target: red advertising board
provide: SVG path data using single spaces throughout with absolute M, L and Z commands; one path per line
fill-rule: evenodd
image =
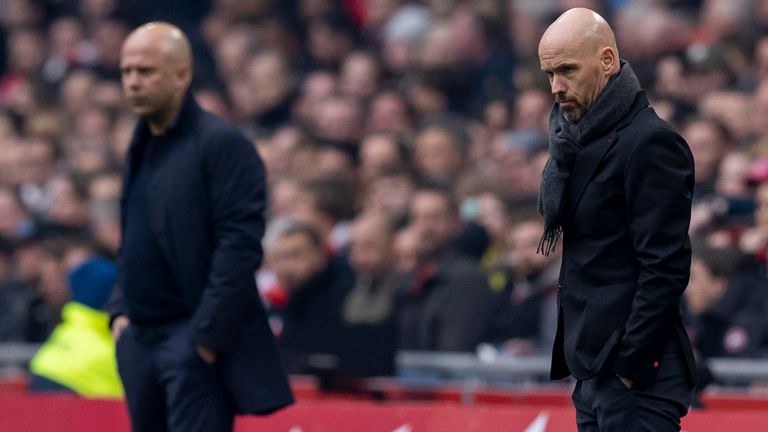
M 563 407 L 485 405 L 465 406 L 450 403 L 380 403 L 357 401 L 312 400 L 302 401 L 290 408 L 266 418 L 246 417 L 238 419 L 236 432 L 433 432 L 575 432 L 573 409 Z M 128 432 L 129 424 L 124 406 L 121 402 L 88 400 L 64 396 L 36 396 L 13 394 L 0 394 L 0 431 L 7 432 L 100 432 L 105 431 Z M 737 409 L 731 410 L 718 410 L 693 412 L 683 420 L 683 431 L 692 432 L 760 432 L 768 430 L 768 411 Z
M 459 406 L 452 404 L 378 404 L 354 402 L 317 402 L 303 403 L 266 419 L 243 418 L 238 426 L 238 432 L 263 431 L 306 432 L 540 432 L 576 432 L 574 411 L 569 408 L 556 407 L 486 406 Z M 744 410 L 693 411 L 683 421 L 683 432 L 763 432 L 768 430 L 768 411 L 753 412 Z

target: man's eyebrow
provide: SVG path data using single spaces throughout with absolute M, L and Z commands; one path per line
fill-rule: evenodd
M 552 67 L 551 71 L 556 72 L 562 71 L 565 69 L 574 69 L 579 66 L 575 63 L 565 62 L 566 63 L 561 63 Z
M 567 62 L 562 62 L 564 63 L 559 63 L 553 66 L 549 67 L 546 66 L 541 68 L 541 71 L 545 73 L 555 73 L 560 72 L 561 74 L 564 70 L 569 69 L 573 70 L 574 69 L 578 69 L 579 65 L 577 63 Z

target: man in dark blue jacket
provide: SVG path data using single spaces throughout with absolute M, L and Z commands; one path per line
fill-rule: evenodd
M 261 238 L 263 234 L 266 187 L 263 165 L 254 148 L 242 134 L 222 120 L 201 110 L 187 91 L 192 77 L 189 41 L 179 29 L 166 23 L 149 23 L 132 32 L 123 44 L 121 55 L 121 72 L 125 97 L 132 111 L 140 117 L 126 160 L 122 206 L 122 230 L 121 267 L 110 307 L 119 367 L 134 431 L 230 431 L 236 413 L 267 413 L 292 403 L 292 397 L 254 282 L 254 273 L 262 260 Z

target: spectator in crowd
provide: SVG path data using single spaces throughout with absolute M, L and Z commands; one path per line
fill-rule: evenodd
M 120 173 L 108 171 L 92 177 L 88 186 L 88 210 L 93 239 L 98 246 L 102 255 L 111 258 L 117 258 L 120 242 L 120 215 L 119 205 L 122 183 Z
M 420 240 L 419 235 L 412 226 L 406 226 L 396 232 L 393 241 L 393 251 L 396 263 L 395 270 L 404 275 L 412 274 L 415 271 L 419 261 L 420 247 Z
M 508 249 L 503 261 L 490 272 L 491 281 L 495 277 L 504 281 L 498 309 L 493 313 L 493 322 L 482 339 L 499 347 L 500 352 L 516 355 L 527 355 L 536 353 L 551 354 L 556 329 L 557 313 L 557 292 L 560 258 L 559 251 L 549 256 L 537 254 L 536 250 L 544 224 L 537 215 L 529 213 L 517 216 L 518 220 L 508 231 Z
M 99 258 L 88 258 L 70 271 L 67 281 L 72 299 L 62 307 L 62 321 L 56 328 L 32 359 L 30 366 L 32 377 L 29 386 L 30 390 L 35 392 L 54 391 L 72 392 L 87 397 L 118 398 L 123 396 L 123 390 L 117 371 L 114 341 L 109 330 L 109 316 L 103 309 L 109 297 L 115 281 L 116 267 L 111 261 Z
M 300 93 L 294 107 L 293 117 L 297 120 L 307 125 L 311 124 L 322 102 L 328 99 L 336 94 L 338 89 L 338 78 L 336 74 L 329 71 L 319 70 L 308 74 L 304 79 L 302 84 Z
M 345 96 L 353 98 L 363 103 L 367 103 L 377 92 L 380 84 L 381 68 L 374 54 L 363 51 L 356 51 L 345 57 L 340 71 L 339 82 L 340 92 Z
M 40 217 L 41 229 L 57 230 L 66 233 L 84 233 L 87 227 L 88 221 L 88 213 L 84 202 L 86 192 L 78 189 L 75 184 L 73 179 L 62 176 L 58 176 L 52 178 L 49 184 L 49 188 L 51 199 L 46 210 Z
M 310 69 L 325 68 L 337 70 L 345 58 L 352 53 L 357 43 L 358 36 L 356 27 L 346 11 L 340 8 L 331 8 L 331 9 L 310 18 L 307 24 L 307 47 L 310 61 L 308 65 Z
M 715 357 L 740 356 L 752 357 L 762 353 L 767 348 L 764 344 L 768 322 L 764 313 L 768 304 L 768 280 L 765 275 L 743 266 L 744 257 L 735 247 L 715 248 L 704 240 L 694 244 L 694 252 L 691 268 L 691 278 L 685 293 L 685 301 L 694 345 L 700 355 L 705 358 Z
M 348 265 L 341 259 L 333 259 L 327 253 L 324 240 L 319 231 L 309 225 L 290 222 L 269 241 L 269 261 L 279 283 L 287 296 L 285 304 L 273 311 L 280 323 L 279 343 L 287 369 L 292 372 L 332 371 L 338 368 L 340 362 L 342 318 L 342 304 L 353 283 L 353 275 Z
M 721 229 L 743 231 L 752 221 L 755 205 L 753 197 L 754 190 L 749 184 L 749 178 L 751 166 L 751 160 L 745 153 L 738 151 L 730 151 L 720 161 L 712 195 L 700 200 L 692 207 L 692 217 L 689 231 L 693 234 L 710 232 Z M 744 236 L 744 238 L 756 238 L 753 236 Z M 737 243 L 737 240 L 730 243 Z
M 93 41 L 96 54 L 95 58 L 91 67 L 97 74 L 101 78 L 116 80 L 119 76 L 120 56 L 120 49 L 122 42 L 130 31 L 129 25 L 120 19 L 113 19 L 106 16 L 94 22 L 91 30 L 93 34 Z
M 355 184 L 357 180 L 357 169 L 355 162 L 354 149 L 348 147 L 324 143 L 312 148 L 311 157 L 305 162 L 313 163 L 314 169 L 307 176 L 307 181 L 314 181 L 333 180 L 351 184 Z
M 271 194 L 269 198 L 269 212 L 271 220 L 275 221 L 287 218 L 295 218 L 303 201 L 309 199 L 308 195 L 301 180 L 294 177 L 283 177 L 275 179 L 271 183 Z
M 467 95 L 466 100 L 460 101 L 460 111 L 473 117 L 478 118 L 488 104 L 493 100 L 506 97 L 513 92 L 511 76 L 514 66 L 512 54 L 505 46 L 499 46 L 501 40 L 495 41 L 492 37 L 492 30 L 489 19 L 497 17 L 483 17 L 470 3 L 458 4 L 452 12 L 450 19 L 453 49 L 457 52 L 459 65 L 467 74 Z
M 475 195 L 465 198 L 462 204 L 462 218 L 472 220 L 486 232 L 489 238 L 489 245 L 482 255 L 481 264 L 485 269 L 498 262 L 506 249 L 506 236 L 510 226 L 509 204 L 491 186 Z M 502 288 L 490 283 L 491 289 L 496 290 Z
M 349 247 L 349 262 L 354 273 L 354 285 L 344 298 L 342 308 L 343 335 L 344 339 L 342 346 L 345 357 L 351 360 L 345 367 L 350 372 L 360 375 L 390 375 L 394 373 L 395 367 L 394 361 L 397 348 L 397 295 L 401 287 L 403 275 L 396 271 L 394 251 L 392 246 L 394 232 L 392 221 L 384 214 L 365 213 L 356 218 L 352 226 Z
M 447 106 L 441 107 L 457 114 L 465 114 L 465 104 L 469 96 L 469 71 L 461 66 L 459 52 L 454 48 L 451 24 L 446 20 L 440 20 L 431 25 L 419 50 L 416 67 L 424 82 L 435 91 L 445 96 L 450 96 L 447 101 Z
M 329 252 L 335 255 L 341 253 L 346 247 L 349 235 L 349 223 L 355 211 L 355 202 L 354 190 L 351 183 L 333 179 L 323 179 L 325 180 L 306 181 L 302 183 L 303 199 L 295 204 L 295 213 L 290 216 L 299 221 L 312 227 L 320 233 L 323 243 Z
M 32 234 L 35 225 L 29 212 L 14 192 L 8 188 L 2 188 L 0 191 L 0 237 L 6 241 L 11 242 L 25 238 Z
M 407 150 L 402 141 L 398 139 L 395 135 L 387 133 L 371 133 L 364 138 L 360 143 L 358 156 L 359 164 L 359 175 L 360 179 L 370 185 L 371 181 L 388 170 L 395 169 L 408 158 Z
M 449 123 L 449 119 L 444 119 L 429 124 L 419 131 L 415 138 L 414 153 L 414 163 L 419 173 L 423 178 L 433 182 L 451 182 L 456 181 L 465 164 L 469 142 L 469 137 L 459 124 Z
M 744 232 L 741 238 L 739 246 L 742 252 L 755 257 L 756 262 L 760 263 L 764 271 L 765 269 L 765 264 L 768 263 L 768 160 L 764 159 L 756 162 L 756 168 L 753 179 L 760 182 L 755 193 L 755 202 L 754 219 L 755 225 Z
M 386 70 L 391 74 L 397 76 L 402 76 L 414 68 L 420 45 L 423 43 L 432 21 L 431 15 L 428 9 L 421 5 L 409 3 L 403 5 L 391 14 L 388 20 L 384 23 L 381 36 L 382 51 Z
M 29 239 L 17 250 L 16 261 L 16 275 L 19 281 L 27 285 L 29 292 L 25 330 L 25 340 L 42 343 L 60 320 L 62 307 L 69 299 L 69 292 L 66 282 L 66 271 L 68 267 L 63 263 L 70 249 L 79 249 L 82 242 L 78 239 L 59 235 L 53 238 L 42 239 L 46 234 L 40 233 Z
M 366 123 L 366 129 L 370 132 L 386 132 L 396 134 L 403 137 L 410 137 L 412 130 L 412 118 L 411 109 L 404 95 L 393 91 L 386 90 L 376 94 L 370 104 L 369 113 Z
M 696 174 L 695 198 L 698 200 L 713 193 L 719 162 L 727 152 L 729 144 L 729 139 L 726 129 L 720 124 L 712 120 L 700 118 L 693 118 L 687 122 L 681 133 L 688 143 L 694 156 Z
M 23 324 L 26 317 L 26 312 L 28 290 L 24 284 L 14 278 L 12 262 L 12 255 L 13 247 L 11 243 L 4 239 L 0 238 L 0 341 L 4 342 L 24 340 L 24 331 Z
M 314 135 L 321 143 L 335 146 L 352 153 L 356 151 L 359 139 L 363 137 L 363 115 L 360 102 L 353 98 L 345 96 L 331 96 L 320 101 L 312 114 L 310 126 Z
M 409 203 L 413 193 L 416 188 L 416 180 L 414 175 L 409 168 L 401 164 L 397 166 L 385 169 L 377 176 L 371 180 L 366 192 L 364 210 L 376 213 L 384 213 L 389 215 L 397 224 L 404 223 L 407 216 Z
M 250 59 L 249 55 L 257 48 L 259 39 L 257 29 L 254 25 L 246 23 L 237 23 L 239 24 L 223 29 L 211 48 L 219 76 L 228 84 L 239 78 L 245 67 L 245 62 Z
M 533 130 L 522 130 L 501 135 L 492 141 L 490 153 L 492 157 L 489 163 L 491 173 L 496 182 L 501 185 L 506 185 L 503 189 L 504 197 L 508 200 L 515 200 L 528 199 L 535 196 L 540 185 L 540 174 L 544 166 L 536 160 L 546 153 L 543 134 Z
M 749 94 L 741 90 L 724 90 L 710 93 L 702 98 L 698 106 L 699 114 L 705 118 L 713 119 L 722 124 L 731 138 L 729 145 L 730 149 L 737 148 L 735 149 L 743 148 L 748 141 L 752 138 L 751 119 L 753 112 Z
M 486 278 L 475 261 L 463 255 L 455 245 L 462 228 L 460 223 L 457 204 L 450 191 L 436 187 L 422 187 L 416 191 L 411 199 L 409 212 L 410 222 L 420 242 L 418 263 L 406 284 L 399 317 L 400 348 L 410 350 L 443 351 L 473 351 L 489 325 L 490 313 L 498 299 L 488 286 Z
M 768 136 L 768 122 L 763 121 L 768 114 L 768 79 L 763 78 L 757 85 L 752 95 L 752 125 L 751 129 L 759 138 L 764 139 Z
M 534 88 L 530 88 L 521 92 L 515 99 L 513 119 L 513 130 L 536 131 L 543 132 L 547 130 L 546 125 L 548 118 L 548 113 L 551 107 L 549 96 L 544 91 Z
M 20 197 L 26 207 L 32 211 L 37 217 L 43 216 L 50 206 L 53 199 L 51 185 L 56 169 L 58 155 L 51 140 L 37 139 L 25 143 L 23 147 L 23 157 L 22 161 L 23 171 L 23 180 L 19 187 Z
M 267 49 L 257 52 L 244 63 L 244 76 L 248 91 L 245 96 L 249 107 L 247 114 L 254 127 L 258 130 L 272 131 L 287 124 L 290 120 L 293 103 L 295 98 L 296 80 L 286 55 L 275 49 Z

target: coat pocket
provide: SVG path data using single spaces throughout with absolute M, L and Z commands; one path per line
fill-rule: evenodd
M 591 364 L 593 372 L 599 370 L 612 351 L 620 342 L 630 311 L 636 288 L 636 282 L 626 282 L 598 287 L 588 289 L 589 297 L 574 289 L 564 290 L 563 300 L 566 337 L 566 349 L 572 349 L 581 355 L 585 364 Z

